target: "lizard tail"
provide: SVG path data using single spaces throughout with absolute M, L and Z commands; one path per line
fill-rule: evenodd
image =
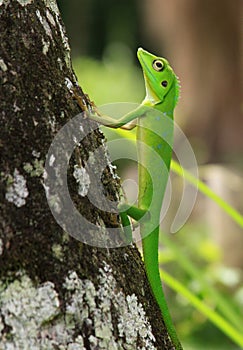
M 160 308 L 164 322 L 170 337 L 176 349 L 177 350 L 181 350 L 182 347 L 179 340 L 174 326 L 172 320 L 166 301 L 163 290 L 161 282 L 159 270 L 158 255 L 159 226 L 155 230 L 142 239 L 143 245 L 143 252 L 145 267 L 147 275 L 149 281 L 154 295 Z M 144 232 L 149 232 L 145 230 Z

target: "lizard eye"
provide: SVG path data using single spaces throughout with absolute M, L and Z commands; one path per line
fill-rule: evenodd
M 160 60 L 154 60 L 152 66 L 157 72 L 158 70 L 158 72 L 163 70 L 164 66 L 163 62 Z
M 165 79 L 164 81 L 161 82 L 161 84 L 163 87 L 167 87 L 168 83 Z

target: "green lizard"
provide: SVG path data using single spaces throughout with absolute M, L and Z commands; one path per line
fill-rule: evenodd
M 179 87 L 178 80 L 167 60 L 156 56 L 139 47 L 137 54 L 143 71 L 146 90 L 146 96 L 142 103 L 134 110 L 117 120 L 107 116 L 103 116 L 96 113 L 90 113 L 89 117 L 106 126 L 114 128 L 132 129 L 137 126 L 136 139 L 138 158 L 139 187 L 138 206 L 121 205 L 119 209 L 122 221 L 124 227 L 128 227 L 126 233 L 131 231 L 128 216 L 140 222 L 140 232 L 142 239 L 144 260 L 146 271 L 152 290 L 161 310 L 166 327 L 174 345 L 177 350 L 182 349 L 169 313 L 162 287 L 159 273 L 158 258 L 158 247 L 160 216 L 161 209 L 169 172 L 172 155 L 173 131 L 173 112 L 179 96 Z

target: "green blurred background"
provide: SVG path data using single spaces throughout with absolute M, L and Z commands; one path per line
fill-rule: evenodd
M 82 88 L 97 105 L 113 102 L 141 102 L 144 96 L 144 86 L 142 74 L 136 58 L 136 50 L 140 46 L 169 60 L 181 82 L 181 97 L 174 117 L 192 144 L 199 166 L 200 176 L 211 188 L 239 211 L 243 213 L 243 183 L 242 179 L 243 165 L 243 125 L 241 92 L 242 72 L 241 66 L 242 50 L 241 22 L 242 0 L 143 0 L 76 0 L 62 1 L 58 2 L 70 41 L 74 68 Z M 242 319 L 243 301 L 242 273 L 243 263 L 243 231 L 209 199 L 199 194 L 192 214 L 185 226 L 175 235 L 170 238 L 195 268 L 204 280 L 202 284 L 183 265 L 181 260 L 167 244 L 161 245 L 161 262 L 165 268 L 185 286 L 196 295 L 207 302 L 212 309 L 217 311 L 217 300 L 208 292 L 205 283 L 214 287 L 225 299 L 235 314 Z M 237 349 L 236 345 L 210 322 L 184 298 L 168 289 L 167 293 L 174 320 L 185 349 Z M 181 195 L 181 179 L 172 175 L 172 180 L 178 191 L 178 199 Z M 128 170 L 118 164 L 123 175 Z M 173 215 L 174 208 L 170 208 L 169 215 Z M 168 230 L 165 222 L 163 229 Z M 243 331 L 243 320 L 241 326 Z

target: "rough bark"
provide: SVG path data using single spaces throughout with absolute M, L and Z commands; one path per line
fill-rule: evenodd
M 70 91 L 70 86 L 77 84 L 71 65 L 69 47 L 65 32 L 55 1 L 7 0 L 0 1 L 1 21 L 0 44 L 1 50 L 0 65 L 1 69 L 0 166 L 0 343 L 0 349 L 173 349 L 156 304 L 150 290 L 139 253 L 133 245 L 113 249 L 91 246 L 73 238 L 59 226 L 52 215 L 46 199 L 44 184 L 44 167 L 47 152 L 54 137 L 64 124 L 80 112 L 79 108 Z M 105 161 L 107 165 L 102 176 L 104 192 L 110 200 L 116 201 L 119 196 L 119 183 L 111 165 L 104 144 L 104 139 L 98 129 L 83 139 L 74 152 L 69 164 L 68 183 L 71 196 L 79 211 L 89 221 L 100 224 L 99 234 L 105 236 L 107 232 L 106 226 L 119 227 L 119 217 L 115 214 L 96 209 L 84 194 L 80 196 L 73 174 L 75 165 L 81 166 L 94 152 L 100 145 L 102 151 L 89 166 L 88 175 L 95 195 L 95 173 Z M 87 131 L 93 123 L 83 117 L 80 130 Z M 89 107 L 89 100 L 79 89 L 84 102 Z M 80 228 L 81 233 L 89 229 L 84 226 Z M 86 232 L 92 236 L 93 232 Z

